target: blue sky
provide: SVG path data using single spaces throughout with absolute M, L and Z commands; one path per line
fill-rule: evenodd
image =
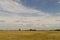
M 52 13 L 56 14 L 54 13 L 60 12 L 60 3 L 59 2 L 60 0 L 21 0 L 22 4 L 28 7 L 36 9 L 41 10 L 44 12 Z
M 8 29 L 12 30 L 22 28 L 23 29 L 27 29 L 31 28 L 38 29 L 46 29 L 44 30 L 49 29 L 53 29 L 60 28 L 60 0 L 0 0 L 0 29 L 5 29 L 6 31 L 6 29 L 10 30 Z M 23 27 L 21 27 L 21 26 L 22 26 Z

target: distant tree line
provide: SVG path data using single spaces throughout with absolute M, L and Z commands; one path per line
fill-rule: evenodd
M 60 29 L 56 29 L 55 31 L 60 31 Z
M 26 31 L 38 31 L 35 29 L 29 29 L 27 30 L 23 30 Z M 22 31 L 20 28 L 19 31 Z
M 27 30 L 23 30 L 26 31 L 46 31 L 44 30 L 39 30 L 33 29 L 29 29 Z M 54 30 L 45 30 L 48 31 L 60 31 L 60 29 L 56 29 Z M 19 31 L 22 31 L 20 28 Z

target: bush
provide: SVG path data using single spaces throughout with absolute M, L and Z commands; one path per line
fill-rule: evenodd
M 29 29 L 29 31 L 36 31 L 36 29 Z
M 21 31 L 21 29 L 18 30 Z
M 60 31 L 60 29 L 56 29 L 55 31 Z

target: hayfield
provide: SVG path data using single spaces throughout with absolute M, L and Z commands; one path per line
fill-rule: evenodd
M 58 31 L 0 31 L 0 40 L 60 40 L 60 32 Z

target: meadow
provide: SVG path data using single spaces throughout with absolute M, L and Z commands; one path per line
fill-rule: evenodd
M 0 40 L 60 40 L 60 31 L 0 31 Z

